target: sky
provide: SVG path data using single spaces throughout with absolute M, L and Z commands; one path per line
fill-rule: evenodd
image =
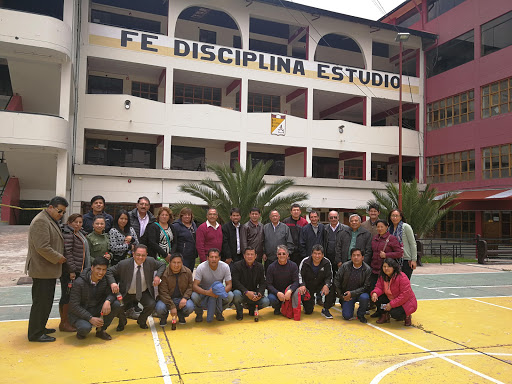
M 404 0 L 287 0 L 289 1 L 336 12 L 373 20 L 376 20 L 383 16 L 387 13 L 392 10 L 400 4 L 404 2 Z M 379 8 L 377 4 L 381 5 L 385 12 L 382 12 Z

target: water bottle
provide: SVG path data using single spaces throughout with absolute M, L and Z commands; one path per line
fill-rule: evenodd
M 258 305 L 256 305 L 254 315 L 254 321 L 257 322 L 259 321 L 259 316 Z

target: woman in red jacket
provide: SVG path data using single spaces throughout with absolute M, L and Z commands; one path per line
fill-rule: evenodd
M 402 272 L 396 260 L 390 258 L 386 258 L 383 263 L 381 272 L 379 278 L 375 287 L 371 294 L 372 301 L 376 302 L 378 310 L 382 310 L 382 314 L 377 321 L 378 324 L 387 323 L 390 321 L 390 316 L 399 321 L 404 320 L 404 326 L 411 326 L 411 314 L 415 312 L 417 308 L 417 301 L 414 293 L 411 287 L 408 277 Z

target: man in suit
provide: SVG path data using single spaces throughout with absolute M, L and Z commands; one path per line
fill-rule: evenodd
M 153 313 L 156 305 L 154 287 L 159 285 L 166 266 L 165 263 L 158 261 L 153 258 L 147 258 L 147 246 L 140 244 L 136 246 L 133 254 L 133 258 L 123 260 L 111 268 L 107 272 L 107 280 L 111 287 L 112 293 L 121 293 L 123 298 L 124 306 L 136 300 L 142 304 L 143 309 L 137 320 L 138 325 L 143 329 L 147 329 L 146 319 Z M 120 318 L 120 322 L 117 330 L 122 331 L 126 323 L 126 319 L 121 313 Z
M 67 259 L 63 256 L 64 248 L 64 240 L 59 226 L 59 222 L 65 214 L 68 203 L 64 197 L 55 196 L 49 203 L 48 207 L 37 215 L 31 222 L 28 235 L 28 250 L 25 271 L 33 279 L 32 292 L 32 305 L 30 313 L 28 329 L 28 340 L 38 342 L 54 342 L 55 338 L 47 335 L 55 332 L 55 329 L 48 329 L 46 326 L 52 307 L 55 293 L 56 279 L 62 275 L 62 265 Z
M 222 239 L 223 237 L 222 246 L 222 255 L 221 259 L 231 267 L 233 263 L 242 259 L 241 239 L 240 235 L 241 225 L 240 223 L 241 217 L 239 208 L 232 208 L 230 212 L 230 216 L 231 222 L 228 223 L 222 226 Z

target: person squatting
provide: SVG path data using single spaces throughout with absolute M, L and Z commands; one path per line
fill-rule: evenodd
M 71 213 L 65 224 L 61 222 L 68 206 L 66 199 L 58 196 L 51 199 L 48 206 L 32 220 L 29 231 L 26 270 L 33 280 L 32 303 L 28 328 L 28 341 L 53 342 L 55 329 L 46 328 L 54 299 L 56 279 L 60 278 L 61 294 L 59 305 L 61 332 L 75 332 L 78 339 L 84 339 L 94 328 L 95 336 L 103 340 L 113 339 L 107 331 L 114 318 L 118 318 L 117 333 L 124 330 L 129 318 L 135 320 L 140 328 L 147 329 L 149 316 L 158 317 L 160 326 L 167 326 L 170 317 L 172 331 L 185 325 L 189 316 L 195 312 L 195 322 L 201 323 L 206 309 L 206 322 L 225 321 L 223 311 L 234 305 L 237 322 L 244 319 L 244 309 L 255 322 L 259 320 L 259 310 L 271 306 L 275 315 L 300 321 L 302 309 L 306 315 L 312 314 L 316 303 L 321 306 L 321 316 L 333 320 L 330 310 L 339 299 L 343 319 L 351 320 L 359 302 L 355 318 L 366 324 L 370 309 L 376 309 L 372 316 L 378 324 L 388 323 L 391 317 L 411 326 L 411 315 L 417 308 L 416 298 L 409 282 L 417 257 L 413 233 L 402 212 L 396 209 L 391 211 L 387 221 L 379 219 L 379 206 L 368 207 L 369 220 L 362 224 L 360 215 L 354 214 L 349 217 L 349 226 L 340 223 L 338 211 L 328 212 L 329 225 L 320 223 L 317 211 L 309 212 L 309 222 L 301 214 L 300 205 L 292 204 L 289 216 L 282 221 L 278 210 L 271 210 L 268 224 L 261 224 L 261 211 L 258 207 L 251 208 L 249 222 L 242 224 L 240 210 L 232 207 L 229 222 L 220 225 L 216 208 L 208 208 L 206 221 L 197 227 L 191 208 L 182 208 L 176 221 L 169 207 L 159 207 L 155 217 L 150 211 L 150 200 L 140 196 L 133 211 L 118 210 L 115 218 L 105 212 L 105 199 L 99 195 L 91 198 L 91 211 L 84 215 Z M 201 262 L 194 268 L 198 256 Z

